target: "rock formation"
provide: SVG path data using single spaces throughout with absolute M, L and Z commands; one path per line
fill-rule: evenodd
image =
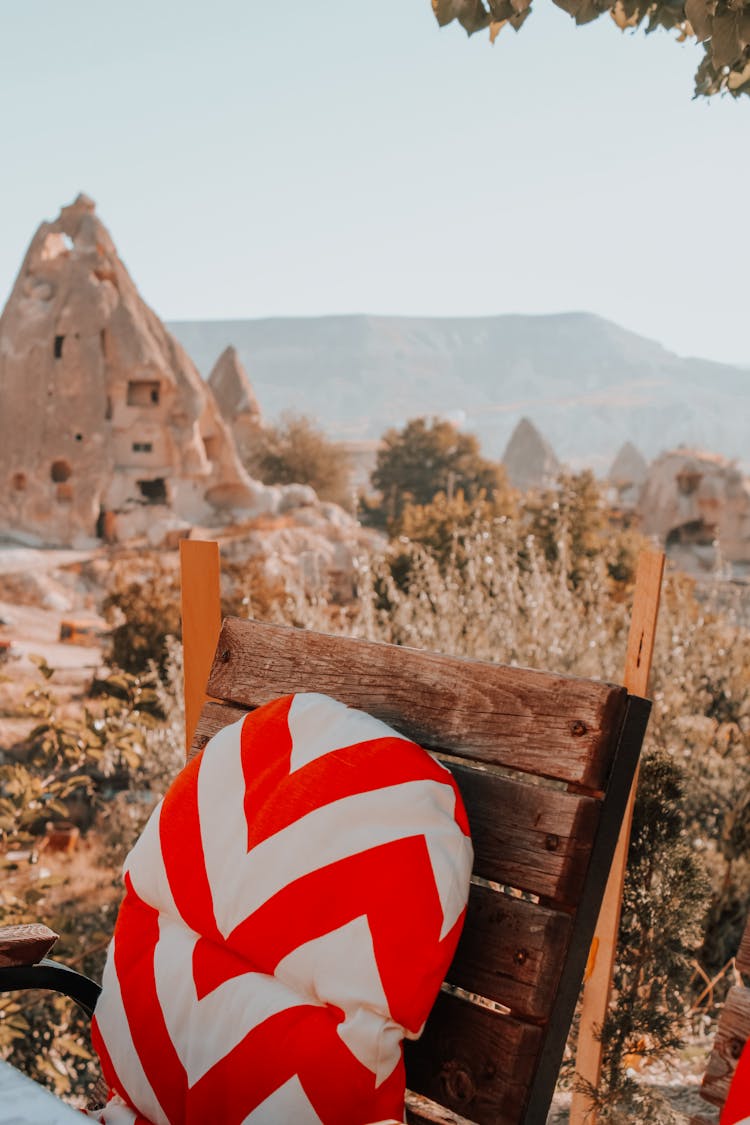
M 505 449 L 502 459 L 510 481 L 514 487 L 524 492 L 532 488 L 544 487 L 553 484 L 560 470 L 560 464 L 550 446 L 530 420 L 522 418 L 515 428 Z
M 613 462 L 608 474 L 608 481 L 615 491 L 616 501 L 621 507 L 632 508 L 637 504 L 641 488 L 646 478 L 648 471 L 648 465 L 645 459 L 632 442 L 627 441 L 620 449 Z
M 688 555 L 698 564 L 710 565 L 713 560 L 715 542 L 719 543 L 722 556 L 731 563 L 750 563 L 750 485 L 735 464 L 720 456 L 697 450 L 679 448 L 662 454 L 652 463 L 641 491 L 638 508 L 644 533 L 658 537 L 690 569 Z
M 0 321 L 0 534 L 10 532 L 32 544 L 82 545 L 98 537 L 125 538 L 142 533 L 162 518 L 208 523 L 228 521 L 235 512 L 264 508 L 263 489 L 244 472 L 226 423 L 189 357 L 140 297 L 90 199 L 82 194 L 52 222 L 43 222 L 32 241 Z
M 229 346 L 222 353 L 210 373 L 208 382 L 223 418 L 232 431 L 239 455 L 244 464 L 250 455 L 261 424 L 261 411 L 246 371 L 239 358 L 237 351 L 233 346 Z

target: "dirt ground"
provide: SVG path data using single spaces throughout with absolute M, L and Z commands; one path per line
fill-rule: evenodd
M 702 1079 L 712 1047 L 713 1027 L 709 1027 L 707 1034 L 690 1040 L 670 1064 L 659 1062 L 648 1065 L 635 1075 L 640 1083 L 651 1087 L 665 1098 L 675 1115 L 676 1125 L 688 1125 L 693 1114 L 700 1114 L 710 1121 L 714 1120 L 714 1110 L 700 1095 L 699 1091 Z M 571 1094 L 567 1092 L 558 1092 L 554 1098 L 552 1108 L 547 1120 L 547 1125 L 568 1125 Z M 634 1119 L 632 1125 L 649 1125 Z

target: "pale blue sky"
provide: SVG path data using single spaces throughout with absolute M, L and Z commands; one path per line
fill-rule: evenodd
M 665 34 L 623 36 L 607 17 L 580 30 L 548 0 L 540 0 L 519 35 L 506 28 L 492 49 L 482 34 L 469 40 L 457 26 L 438 31 L 427 0 L 285 0 L 127 0 L 27 0 L 3 5 L 0 15 L 0 134 L 1 139 L 0 300 L 4 301 L 34 228 L 82 189 L 92 195 L 144 297 L 167 319 L 224 318 L 357 312 L 432 315 L 591 310 L 685 353 L 750 364 L 746 276 L 747 200 L 750 181 L 750 99 L 691 100 L 698 48 L 678 45 Z

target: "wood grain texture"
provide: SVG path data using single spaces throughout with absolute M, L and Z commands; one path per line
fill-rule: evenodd
M 457 782 L 467 810 L 475 854 L 474 874 L 490 881 L 509 885 L 545 898 L 558 905 L 575 906 L 580 896 L 599 820 L 601 802 L 597 799 L 519 782 L 462 764 L 449 763 L 449 767 Z
M 447 977 L 450 982 L 466 991 L 478 994 L 503 1004 L 519 1017 L 540 1020 L 548 1018 L 568 947 L 572 923 L 570 916 L 480 885 L 472 885 L 467 916 L 461 940 Z
M 716 1106 L 722 1107 L 728 1095 L 730 1085 L 738 1060 L 746 1042 L 750 1036 L 750 989 L 740 986 L 730 989 L 719 1020 L 714 1048 L 709 1060 L 700 1091 L 705 1100 Z
M 406 1097 L 406 1119 L 407 1125 L 475 1125 L 469 1120 L 422 1096 L 407 1090 Z
M 59 935 L 42 924 L 27 924 L 14 926 L 0 927 L 0 968 L 12 966 L 34 965 L 43 959 L 58 939 Z
M 736 958 L 736 966 L 739 972 L 743 974 L 750 974 L 750 918 L 749 918 L 742 936 Z
M 614 970 L 626 869 L 638 776 L 636 769 L 599 915 L 595 934 L 596 950 L 590 975 L 584 987 L 581 1005 L 575 1075 L 582 1081 L 573 1090 L 570 1113 L 570 1125 L 596 1125 L 597 1113 L 585 1091 L 584 1084 L 597 1089 L 600 1079 L 604 1046 L 598 1033 L 606 1018 Z M 663 552 L 645 549 L 639 553 L 632 613 L 626 655 L 624 683 L 628 691 L 642 697 L 646 695 L 654 648 L 665 556 Z
M 475 855 L 474 873 L 487 881 L 510 885 L 548 899 L 554 904 L 573 906 L 579 898 L 599 818 L 601 802 L 595 798 L 533 785 L 459 763 L 447 763 L 458 783 L 468 813 Z M 201 714 L 193 744 L 193 752 L 203 748 L 211 737 L 229 723 L 242 718 L 245 712 L 242 708 L 208 702 Z
M 182 638 L 183 644 L 186 751 L 191 747 L 195 727 L 206 697 L 206 685 L 221 625 L 220 588 L 220 565 L 219 548 L 216 542 L 192 540 L 180 540 Z
M 208 685 L 210 696 L 252 708 L 291 692 L 322 692 L 377 716 L 422 745 L 441 748 L 453 754 L 554 778 L 595 790 L 603 788 L 609 770 L 613 743 L 624 713 L 626 694 L 624 689 L 597 682 L 431 654 L 406 648 L 228 617 L 224 622 Z
M 541 1046 L 542 1032 L 540 1028 L 527 1025 L 489 1009 L 478 1006 L 460 997 L 441 993 L 420 1039 L 406 1045 L 407 1084 L 410 1089 L 481 1125 L 517 1125 L 523 1118 L 524 1107 Z

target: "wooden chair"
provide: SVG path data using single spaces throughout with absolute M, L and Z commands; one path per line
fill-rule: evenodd
M 718 1023 L 714 1046 L 707 1065 L 700 1092 L 705 1101 L 721 1110 L 724 1106 L 739 1058 L 750 1035 L 750 989 L 744 985 L 735 985 L 728 992 Z M 749 918 L 735 960 L 736 970 L 745 977 L 750 973 L 750 920 Z M 716 1118 L 697 1114 L 691 1121 L 691 1125 L 712 1125 Z
M 466 926 L 445 987 L 418 1042 L 406 1045 L 410 1121 L 417 1123 L 475 1122 L 479 1125 L 543 1125 L 548 1112 L 649 713 L 650 703 L 605 683 L 435 655 L 404 648 L 230 618 L 223 624 L 208 684 L 212 699 L 202 710 L 191 752 L 202 750 L 212 735 L 247 711 L 289 692 L 321 692 L 367 711 L 436 753 L 454 773 L 467 807 L 475 850 L 475 866 Z M 21 973 L 24 984 L 59 988 L 66 980 L 44 985 L 45 961 L 39 966 L 0 970 L 0 989 L 14 985 L 4 974 Z

